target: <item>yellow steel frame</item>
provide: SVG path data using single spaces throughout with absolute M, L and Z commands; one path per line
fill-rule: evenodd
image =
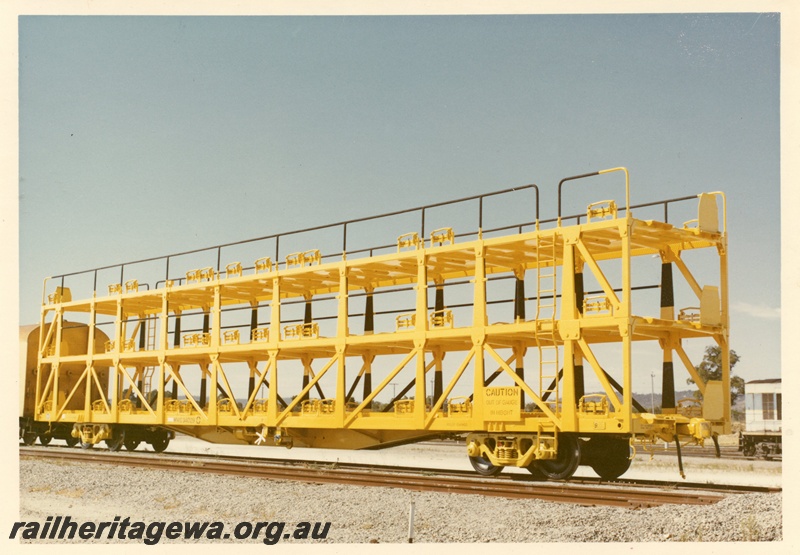
M 38 360 L 35 419 L 40 421 L 161 426 L 218 441 L 288 444 L 325 447 L 364 448 L 450 433 L 543 434 L 553 438 L 558 432 L 632 434 L 646 440 L 682 436 L 698 440 L 730 431 L 729 397 L 722 395 L 720 416 L 712 421 L 675 412 L 656 415 L 633 411 L 631 346 L 636 341 L 657 341 L 670 361 L 674 352 L 703 392 L 706 388 L 682 346 L 683 339 L 708 338 L 722 347 L 724 372 L 721 391 L 729 391 L 727 260 L 727 229 L 710 230 L 635 219 L 630 206 L 626 171 L 626 203 L 624 213 L 591 207 L 588 223 L 540 229 L 490 238 L 481 236 L 460 242 L 448 230 L 446 240 L 434 234 L 428 247 L 412 233 L 397 244 L 415 247 L 374 256 L 324 262 L 316 249 L 289 256 L 283 269 L 266 258 L 256 261 L 254 271 L 242 271 L 238 261 L 219 273 L 210 268 L 189 272 L 185 285 L 169 280 L 159 289 L 113 286 L 113 294 L 75 301 L 61 288 L 43 302 Z M 712 324 L 679 320 L 673 316 L 638 316 L 633 312 L 631 261 L 640 256 L 674 264 L 700 301 L 704 291 L 680 254 L 693 249 L 715 249 L 720 261 L 720 317 Z M 559 269 L 560 312 L 538 319 L 498 323 L 488 321 L 486 284 L 489 276 L 521 276 L 544 268 Z M 415 288 L 415 308 L 405 326 L 388 333 L 357 333 L 349 328 L 349 294 L 409 284 Z M 335 336 L 298 333 L 287 339 L 282 336 L 282 304 L 294 299 L 310 299 L 321 294 L 336 294 L 337 320 Z M 442 317 L 428 306 L 428 288 L 467 277 L 472 281 L 472 314 L 469 322 L 448 320 L 446 325 L 435 325 Z M 527 350 L 544 346 L 563 350 L 563 366 L 556 398 L 544 399 L 536 376 L 521 377 L 518 372 Z M 533 403 L 533 410 L 517 410 L 511 419 L 495 419 L 487 402 L 486 366 L 510 378 L 516 399 L 523 395 Z M 194 308 L 210 315 L 207 340 L 194 342 L 191 347 L 169 345 L 168 320 Z M 269 323 L 231 341 L 221 324 L 222 310 L 231 307 L 258 307 L 260 302 L 270 305 Z M 372 411 L 372 402 L 405 368 L 414 369 L 414 399 L 391 412 Z M 63 325 L 67 313 L 88 314 L 89 346 L 82 354 L 61 352 Z M 388 355 L 402 356 L 360 402 L 345 397 L 352 380 L 370 373 Z M 284 362 L 302 360 L 306 382 L 287 405 L 282 405 L 277 392 Z M 613 364 L 622 379 L 622 399 L 617 398 L 612 381 L 595 355 L 595 346 L 611 342 L 621 345 L 621 359 Z M 159 329 L 152 348 L 125 350 L 128 321 L 134 317 Z M 576 398 L 576 371 L 585 361 L 601 385 L 606 399 Z M 241 406 L 224 400 L 237 398 L 230 381 L 231 364 L 245 362 L 254 385 Z M 207 404 L 186 386 L 180 371 L 184 365 L 197 365 L 210 384 Z M 108 353 L 93 349 L 97 316 L 113 317 L 115 330 Z M 588 271 L 602 288 L 602 299 L 576 299 L 576 271 Z M 440 371 L 446 354 L 456 369 L 436 398 L 426 384 L 430 371 Z M 322 403 L 302 405 L 325 375 L 335 375 L 335 392 Z M 82 374 L 70 391 L 59 390 L 60 367 L 82 367 Z M 451 405 L 450 395 L 457 383 L 472 383 L 472 396 Z M 612 283 L 600 266 L 611 259 L 620 263 L 620 283 Z M 66 409 L 82 383 L 85 401 L 81 410 Z M 146 368 L 153 368 L 151 395 L 139 388 Z M 540 444 L 541 457 L 550 457 L 552 438 Z M 167 385 L 174 384 L 184 401 L 171 400 Z M 96 368 L 111 368 L 105 384 L 100 380 Z M 539 259 L 541 244 L 551 245 L 546 258 Z M 257 396 L 267 386 L 267 398 Z

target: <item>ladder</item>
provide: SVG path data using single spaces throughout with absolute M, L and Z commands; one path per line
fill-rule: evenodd
M 156 344 L 156 317 L 153 316 L 146 319 L 143 323 L 146 327 L 146 349 L 150 351 L 155 350 Z M 152 381 L 156 367 L 152 366 L 144 367 L 143 376 L 143 389 L 142 393 L 146 400 L 152 388 Z
M 539 392 L 543 400 L 552 396 L 550 403 L 555 412 L 559 412 L 559 351 L 557 339 L 556 310 L 556 294 L 557 276 L 556 251 L 557 242 L 555 234 L 548 236 L 538 235 L 536 243 L 537 285 L 536 308 L 536 332 L 535 336 L 539 357 Z

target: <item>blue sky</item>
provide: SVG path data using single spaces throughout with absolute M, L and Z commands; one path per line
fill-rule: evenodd
M 533 182 L 542 188 L 542 217 L 555 216 L 557 183 L 563 177 L 615 166 L 629 167 L 633 204 L 721 189 L 728 195 L 729 210 L 732 346 L 742 358 L 735 372 L 748 380 L 780 375 L 780 15 L 741 13 L 731 14 L 532 15 L 351 17 L 104 17 L 24 16 L 19 19 L 19 323 L 38 322 L 42 280 L 47 276 L 167 254 L 497 190 Z M 586 194 L 570 205 L 573 213 L 604 197 Z M 649 370 L 634 383 L 637 391 L 650 391 Z

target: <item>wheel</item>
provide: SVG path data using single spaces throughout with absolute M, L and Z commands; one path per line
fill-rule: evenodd
M 76 446 L 79 442 L 79 438 L 75 438 L 70 435 L 65 440 L 67 446 L 71 448 Z
M 126 438 L 124 441 L 124 445 L 127 451 L 134 451 L 140 445 L 141 441 L 138 439 L 130 439 Z
M 22 439 L 23 443 L 27 446 L 32 446 L 35 442 L 37 438 L 37 434 L 32 431 L 24 431 L 22 435 Z
M 168 446 L 170 441 L 169 437 L 164 434 L 159 434 L 152 437 L 149 442 L 153 449 L 156 453 L 160 453 L 166 450 Z
M 558 438 L 558 450 L 556 459 L 538 461 L 537 467 L 548 480 L 565 480 L 570 478 L 574 473 L 580 462 L 580 442 L 576 437 L 571 435 L 561 434 Z
M 624 439 L 612 439 L 614 438 L 603 439 L 595 438 L 589 441 L 592 445 L 594 454 L 590 463 L 591 468 L 604 480 L 614 480 L 618 478 L 628 470 L 631 464 L 629 442 Z
M 49 433 L 42 433 L 37 437 L 39 437 L 39 441 L 41 445 L 45 446 L 49 445 L 52 440 L 53 439 L 51 434 Z
M 108 449 L 112 452 L 118 452 L 122 447 L 124 443 L 125 439 L 125 433 L 123 428 L 116 428 L 112 429 L 112 436 L 106 439 L 105 442 Z
M 488 460 L 483 457 L 476 457 L 470 456 L 469 459 L 472 466 L 477 473 L 484 476 L 497 476 L 502 472 L 503 468 L 502 466 L 493 466 Z

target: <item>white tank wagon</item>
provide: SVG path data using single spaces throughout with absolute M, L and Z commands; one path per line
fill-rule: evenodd
M 752 457 L 756 456 L 770 459 L 774 456 L 782 454 L 782 412 L 781 379 L 764 379 L 747 382 L 745 386 L 745 431 L 741 432 L 739 449 L 745 456 Z

